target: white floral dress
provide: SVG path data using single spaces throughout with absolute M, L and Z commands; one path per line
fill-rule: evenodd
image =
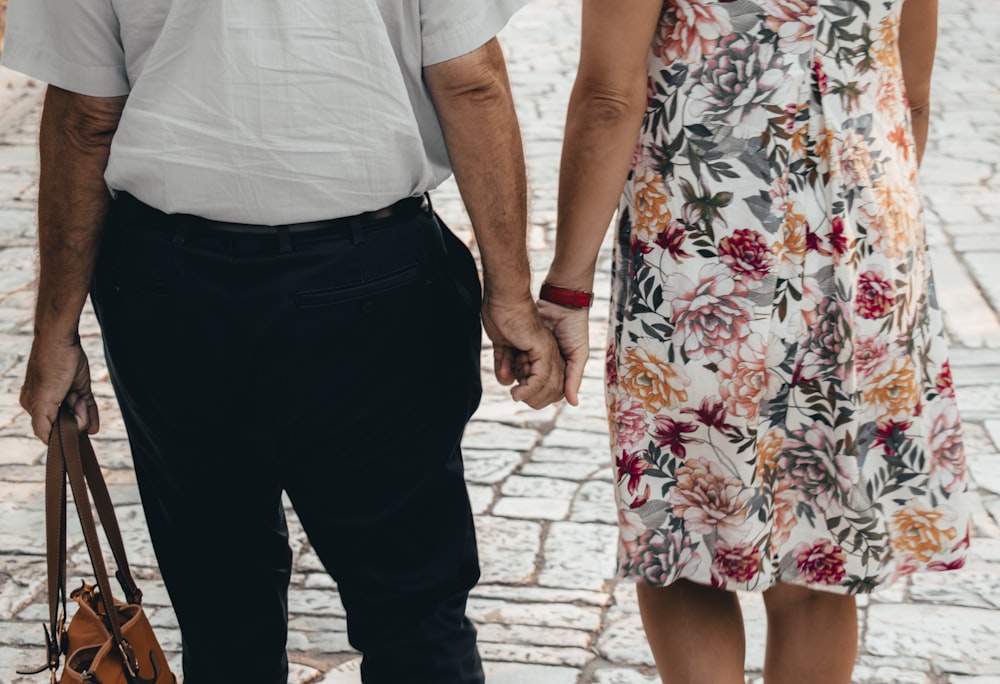
M 901 0 L 667 0 L 649 56 L 648 108 L 619 212 L 607 381 L 620 525 L 620 573 L 642 582 L 662 586 L 681 578 L 734 590 L 763 590 L 781 581 L 844 593 L 869 592 L 917 569 L 946 570 L 962 566 L 968 544 L 965 461 L 954 392 L 926 251 L 910 126 L 897 43 Z

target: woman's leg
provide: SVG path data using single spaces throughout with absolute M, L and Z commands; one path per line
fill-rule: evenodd
M 858 635 L 855 597 L 813 590 L 789 584 L 778 584 L 763 593 L 768 619 L 767 645 L 764 672 L 766 684 L 849 684 L 857 652 Z
M 663 684 L 741 684 L 745 683 L 744 672 L 745 640 L 741 610 L 736 594 L 685 580 L 680 580 L 666 587 L 655 587 L 641 584 L 637 586 L 638 601 L 643 623 Z

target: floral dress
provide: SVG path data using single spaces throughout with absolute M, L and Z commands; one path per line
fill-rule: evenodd
M 615 253 L 607 389 L 620 519 L 619 573 L 654 586 L 685 579 L 732 590 L 763 590 L 780 581 L 843 593 L 870 592 L 918 569 L 947 570 L 962 567 L 968 544 L 969 517 L 964 452 L 940 314 L 927 261 L 915 158 L 897 41 L 902 0 L 667 0 L 649 56 L 648 107 L 621 204 Z

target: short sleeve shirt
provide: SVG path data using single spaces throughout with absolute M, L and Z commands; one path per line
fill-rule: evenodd
M 4 66 L 70 91 L 98 97 L 129 96 L 111 150 L 106 179 L 111 191 L 125 191 L 167 213 L 188 213 L 218 220 L 275 225 L 358 214 L 431 190 L 451 174 L 443 138 L 421 69 L 468 53 L 490 41 L 527 0 L 127 0 L 9 0 Z

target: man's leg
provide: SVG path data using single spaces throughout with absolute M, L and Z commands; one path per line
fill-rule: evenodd
M 284 417 L 287 490 L 315 550 L 337 582 L 347 611 L 350 641 L 363 653 L 362 675 L 366 684 L 469 684 L 483 681 L 474 628 L 465 616 L 466 598 L 479 576 L 475 540 L 459 445 L 465 424 L 479 400 L 479 286 L 474 264 L 466 248 L 449 236 L 453 258 L 446 257 L 440 232 L 430 217 L 423 216 L 405 225 L 372 231 L 334 268 L 325 266 L 321 275 L 331 281 L 310 280 L 308 297 L 298 297 L 301 307 L 283 324 L 291 352 L 281 375 L 274 377 L 270 393 L 282 403 L 274 410 Z M 367 274 L 362 291 L 336 282 L 350 270 Z
M 162 573 L 182 629 L 185 684 L 216 684 L 236 681 L 283 684 L 288 676 L 285 649 L 290 556 L 275 467 L 245 406 L 250 399 L 241 357 L 242 340 L 235 339 L 232 323 L 240 317 L 219 280 L 227 275 L 221 258 L 174 244 L 169 233 L 157 232 L 119 216 L 109 225 L 93 293 L 105 338 L 109 366 L 129 434 L 145 512 Z

